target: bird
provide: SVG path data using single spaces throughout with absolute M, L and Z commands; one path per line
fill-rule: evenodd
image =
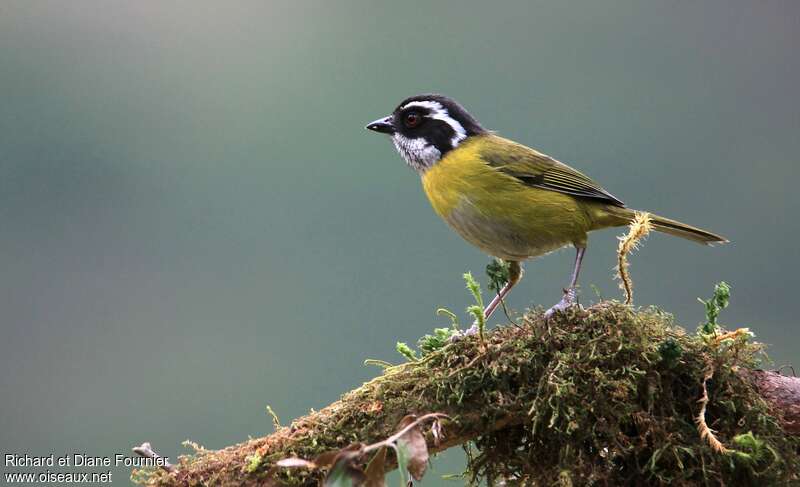
M 484 315 L 487 320 L 522 277 L 522 262 L 571 245 L 576 249 L 573 269 L 561 300 L 546 311 L 545 316 L 549 317 L 576 304 L 578 279 L 587 246 L 588 232 L 601 229 L 628 225 L 637 213 L 590 178 L 577 170 L 537 150 L 500 136 L 486 129 L 461 105 L 452 98 L 439 94 L 421 94 L 404 99 L 389 115 L 367 124 L 365 129 L 390 136 L 397 151 L 409 167 L 419 174 L 424 191 L 436 214 L 440 217 L 465 240 L 487 254 L 503 260 L 509 265 L 509 279 L 485 308 Z M 726 237 L 674 220 L 651 214 L 651 226 L 657 231 L 708 245 L 728 242 Z

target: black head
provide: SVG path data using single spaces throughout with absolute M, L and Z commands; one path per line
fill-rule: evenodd
M 449 151 L 453 149 L 466 138 L 487 132 L 457 101 L 445 96 L 436 94 L 424 94 L 408 98 L 399 104 L 391 115 L 368 124 L 367 129 L 391 135 L 397 150 L 410 166 L 416 170 L 423 171 L 437 162 Z

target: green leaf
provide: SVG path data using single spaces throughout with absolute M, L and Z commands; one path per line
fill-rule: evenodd
M 322 485 L 325 487 L 354 487 L 362 485 L 365 477 L 364 472 L 353 463 L 360 457 L 363 445 L 359 443 L 355 443 L 343 449 L 330 451 L 318 455 L 312 462 L 317 468 L 324 469 L 328 469 L 328 473 L 325 478 Z
M 401 477 L 401 487 L 406 487 L 412 482 L 408 471 L 403 465 L 407 464 L 409 453 L 405 448 L 398 443 L 394 447 L 397 457 L 398 465 L 398 469 L 400 473 Z
M 450 343 L 451 337 L 458 334 L 457 329 L 439 328 L 435 328 L 433 335 L 427 334 L 418 340 L 418 345 L 423 357 L 433 352 L 442 348 Z
M 333 463 L 333 466 L 328 473 L 323 484 L 324 487 L 355 487 L 363 485 L 366 478 L 364 472 L 353 464 L 353 460 L 358 456 L 357 452 L 345 449 L 340 452 Z
M 334 469 L 329 472 L 324 481 L 324 487 L 355 487 L 362 484 L 364 475 L 360 470 L 345 463 L 341 464 L 342 465 L 337 464 Z
M 486 266 L 486 273 L 489 280 L 487 288 L 491 291 L 496 294 L 510 281 L 510 264 L 500 259 L 494 259 L 491 263 Z

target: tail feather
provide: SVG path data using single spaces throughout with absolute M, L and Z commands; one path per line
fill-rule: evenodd
M 658 231 L 690 240 L 707 245 L 728 243 L 729 240 L 719 235 L 680 222 L 655 215 L 651 215 L 651 222 L 654 228 Z
M 661 232 L 697 242 L 702 244 L 709 245 L 728 243 L 729 239 L 713 233 L 681 222 L 656 215 L 650 213 L 651 223 L 654 229 Z M 635 211 L 627 208 L 613 208 L 612 211 L 615 217 L 623 219 L 622 224 L 629 223 L 635 214 Z

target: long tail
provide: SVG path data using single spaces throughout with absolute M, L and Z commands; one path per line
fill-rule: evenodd
M 708 231 L 673 220 L 650 213 L 651 223 L 654 229 L 661 232 L 697 242 L 702 244 L 709 245 L 720 244 L 730 242 L 726 238 Z M 619 224 L 627 224 L 633 218 L 635 211 L 627 208 L 609 207 L 609 212 Z

